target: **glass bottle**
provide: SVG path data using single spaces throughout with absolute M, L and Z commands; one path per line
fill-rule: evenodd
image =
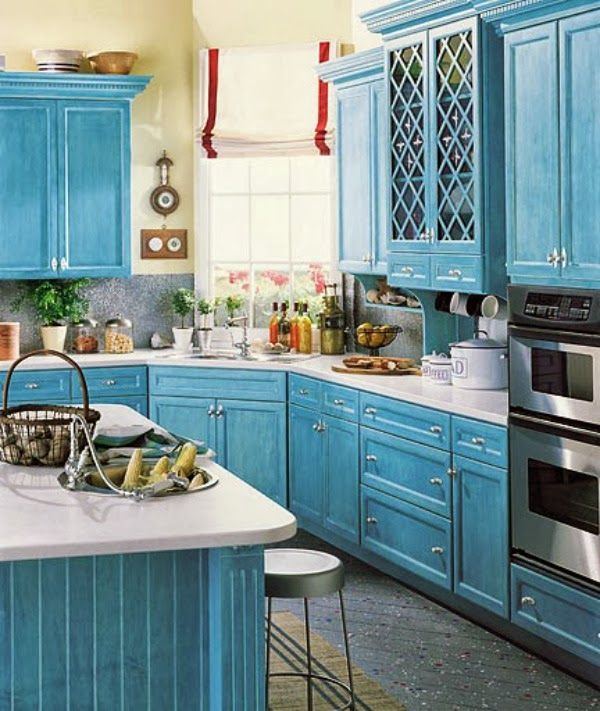
M 272 307 L 272 312 L 269 323 L 269 340 L 270 344 L 274 345 L 278 343 L 279 329 L 279 320 L 278 306 L 277 302 L 273 302 Z
M 298 349 L 300 353 L 308 354 L 312 353 L 312 322 L 308 312 L 308 303 L 304 303 L 302 309 L 302 315 L 299 320 L 298 326 L 299 330 L 299 345 Z
M 300 313 L 300 307 L 298 302 L 294 302 L 294 309 L 290 323 L 290 349 L 298 351 L 299 347 L 299 321 L 301 316 Z
M 286 348 L 290 348 L 290 339 L 291 325 L 287 315 L 287 304 L 283 301 L 281 304 L 281 314 L 279 322 L 278 337 L 278 343 Z
M 323 298 L 323 307 L 319 315 L 320 339 L 321 353 L 325 355 L 334 355 L 343 354 L 345 349 L 345 320 L 344 313 L 339 305 L 337 293 L 337 284 L 328 284 L 325 288 L 325 294 Z

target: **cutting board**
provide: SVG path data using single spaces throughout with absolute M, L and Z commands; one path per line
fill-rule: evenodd
M 376 368 L 360 368 L 354 367 L 350 368 L 343 366 L 332 365 L 332 370 L 338 373 L 360 375 L 398 376 L 405 375 L 414 375 L 421 376 L 421 369 L 417 367 L 403 368 L 398 368 L 395 370 Z

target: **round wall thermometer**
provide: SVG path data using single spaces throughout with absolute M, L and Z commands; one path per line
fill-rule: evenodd
M 152 192 L 150 198 L 150 204 L 154 211 L 164 216 L 173 213 L 179 205 L 180 198 L 178 193 L 169 183 L 169 170 L 173 165 L 173 161 L 167 157 L 166 151 L 163 151 L 163 155 L 156 163 L 160 170 L 160 183 Z

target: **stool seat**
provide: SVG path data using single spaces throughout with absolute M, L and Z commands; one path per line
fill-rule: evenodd
M 267 597 L 290 598 L 307 598 L 325 595 L 342 590 L 344 583 L 344 566 L 340 559 L 328 553 L 313 550 L 279 548 L 265 550 L 265 593 Z

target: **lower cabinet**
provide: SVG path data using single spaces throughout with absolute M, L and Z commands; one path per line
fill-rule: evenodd
M 242 479 L 282 505 L 286 505 L 287 499 L 286 472 L 286 403 L 258 402 L 225 399 L 172 397 L 160 395 L 151 397 L 150 418 L 166 429 L 178 435 L 200 440 L 217 453 L 216 461 Z
M 509 535 L 508 526 L 509 516 L 508 471 L 461 457 L 454 457 L 453 509 L 454 545 L 454 591 L 465 598 L 504 617 L 509 616 Z
M 97 404 L 120 404 L 132 408 L 140 414 L 147 417 L 148 415 L 147 395 L 143 395 L 119 396 L 103 396 L 91 401 L 92 405 Z
M 359 543 L 359 438 L 358 425 L 332 416 L 323 416 L 318 412 L 291 404 L 289 420 L 290 509 L 302 518 L 320 525 L 350 542 Z

